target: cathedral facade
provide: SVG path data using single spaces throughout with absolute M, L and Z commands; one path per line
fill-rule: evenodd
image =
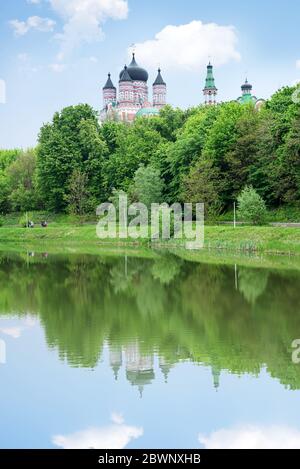
M 103 90 L 103 107 L 100 115 L 100 119 L 103 123 L 106 119 L 128 122 L 133 122 L 136 117 L 145 117 L 158 115 L 160 110 L 166 105 L 167 93 L 167 86 L 163 79 L 160 68 L 152 87 L 152 103 L 149 99 L 149 93 L 148 82 L 149 76 L 148 72 L 137 64 L 134 52 L 129 66 L 125 66 L 119 75 L 118 90 L 114 85 L 111 78 L 111 74 L 108 74 L 108 78 Z M 207 71 L 204 89 L 203 88 L 204 104 L 207 106 L 215 106 L 218 102 L 217 100 L 218 90 L 216 86 L 213 70 L 213 66 L 210 62 L 207 67 Z M 265 101 L 252 95 L 252 85 L 246 80 L 242 87 L 242 95 L 236 101 L 241 104 L 252 103 L 258 110 Z
M 109 73 L 107 81 L 103 89 L 103 108 L 101 112 L 101 121 L 105 121 L 106 119 L 119 120 L 127 122 L 132 122 L 136 117 L 143 116 L 149 116 L 158 115 L 161 108 L 166 105 L 167 86 L 162 77 L 160 68 L 152 87 L 152 102 L 149 101 L 149 93 L 148 82 L 149 76 L 147 71 L 138 65 L 135 58 L 135 54 L 133 54 L 131 63 L 121 71 L 119 76 L 118 91 L 113 82 Z

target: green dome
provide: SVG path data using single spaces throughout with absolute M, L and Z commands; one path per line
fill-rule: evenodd
M 159 110 L 155 108 L 151 107 L 147 108 L 143 108 L 138 111 L 136 115 L 136 117 L 144 117 L 156 115 L 159 115 Z
M 256 103 L 257 99 L 256 97 L 252 95 L 247 93 L 248 94 L 245 94 L 238 99 L 238 101 L 242 104 L 252 103 Z

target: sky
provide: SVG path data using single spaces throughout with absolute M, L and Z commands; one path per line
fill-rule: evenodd
M 117 86 L 118 74 L 128 61 L 134 43 L 138 64 L 148 69 L 150 90 L 159 65 L 168 87 L 168 102 L 174 106 L 185 108 L 203 103 L 202 91 L 206 73 L 206 66 L 209 60 L 213 62 L 219 101 L 225 101 L 235 99 L 240 96 L 240 87 L 247 76 L 253 87 L 253 93 L 260 98 L 268 98 L 281 86 L 294 84 L 300 80 L 300 67 L 299 28 L 300 6 L 298 0 L 289 0 L 288 4 L 280 0 L 253 0 L 247 3 L 230 0 L 214 0 L 209 2 L 201 0 L 16 0 L 2 1 L 0 5 L 0 148 L 30 147 L 36 144 L 39 130 L 42 124 L 50 121 L 54 113 L 66 106 L 87 103 L 99 111 L 102 106 L 102 89 L 107 77 L 107 73 L 111 71 L 113 82 Z

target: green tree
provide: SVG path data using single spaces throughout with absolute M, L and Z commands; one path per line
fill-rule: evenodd
M 9 200 L 13 211 L 21 211 L 34 210 L 38 208 L 38 197 L 36 187 L 36 154 L 34 150 L 30 150 L 21 153 L 9 166 L 6 171 L 8 179 L 9 189 Z
M 247 186 L 238 197 L 238 216 L 240 220 L 244 222 L 249 223 L 256 225 L 263 225 L 266 221 L 267 212 L 265 203 L 261 196 L 251 186 Z
M 96 112 L 88 105 L 82 104 L 77 106 L 69 107 L 54 115 L 52 123 L 43 126 L 39 135 L 38 158 L 38 180 L 40 192 L 46 208 L 55 211 L 61 211 L 66 210 L 69 187 L 69 179 L 74 170 L 78 169 L 87 175 L 91 193 L 97 203 L 106 197 L 103 185 L 102 168 L 107 149 L 106 145 L 102 138 Z
M 150 166 L 146 167 L 141 165 L 136 172 L 134 177 L 133 188 L 133 192 L 135 197 L 138 202 L 144 203 L 149 209 L 152 203 L 160 203 L 162 198 L 163 184 L 160 174 L 158 170 Z
M 73 172 L 69 182 L 68 194 L 66 198 L 68 205 L 68 211 L 72 214 L 80 216 L 84 215 L 86 213 L 89 193 L 87 185 L 88 181 L 87 175 L 79 170 L 80 169 L 75 169 Z
M 184 201 L 195 204 L 198 203 L 205 203 L 205 215 L 207 219 L 213 219 L 218 215 L 219 215 L 222 208 L 221 198 L 222 188 L 222 181 L 220 173 L 217 167 L 214 167 L 212 160 L 199 160 L 191 169 L 189 174 L 184 181 L 184 192 L 183 197 Z

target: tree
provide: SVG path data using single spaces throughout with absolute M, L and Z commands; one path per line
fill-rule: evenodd
M 191 167 L 197 160 L 200 156 L 204 148 L 211 128 L 219 113 L 219 107 L 201 107 L 194 111 L 186 121 L 183 127 L 178 131 L 176 143 L 168 145 L 166 158 L 168 166 L 163 174 L 165 179 L 170 181 L 168 190 L 169 198 L 173 201 L 179 202 L 183 190 L 182 185 L 184 178 L 188 173 Z
M 231 200 L 226 201 L 228 204 L 233 202 L 242 189 L 244 187 L 248 184 L 251 176 L 253 165 L 255 165 L 257 157 L 258 143 L 258 127 L 260 120 L 260 115 L 251 103 L 249 106 L 243 106 L 244 113 L 236 123 L 236 140 L 234 145 L 225 156 L 225 161 L 228 166 L 228 174 L 226 178 L 226 189 L 228 193 L 228 200 L 231 196 Z
M 184 188 L 183 198 L 186 203 L 205 203 L 205 215 L 209 220 L 220 214 L 222 207 L 220 196 L 222 189 L 222 182 L 219 170 L 213 164 L 211 160 L 199 160 L 191 169 L 189 174 L 184 181 Z
M 267 212 L 265 203 L 261 196 L 250 186 L 246 186 L 238 198 L 238 216 L 240 220 L 244 222 L 249 223 L 256 225 L 262 225 L 266 222 Z
M 107 147 L 102 138 L 96 112 L 90 106 L 82 104 L 63 109 L 60 113 L 55 114 L 51 123 L 43 126 L 39 135 L 38 158 L 38 180 L 40 192 L 46 208 L 57 212 L 66 210 L 68 192 L 70 187 L 69 182 L 70 176 L 75 170 L 79 170 L 87 175 L 89 182 L 91 195 L 94 199 L 94 206 L 106 197 L 102 173 L 103 161 L 107 152 Z
M 88 198 L 89 193 L 87 185 L 88 181 L 87 175 L 79 170 L 80 169 L 75 169 L 73 172 L 69 182 L 68 195 L 66 196 L 66 200 L 68 204 L 68 211 L 72 214 L 80 216 L 84 215 L 85 212 L 86 214 Z
M 138 202 L 144 203 L 149 209 L 152 203 L 160 203 L 162 198 L 163 184 L 160 174 L 158 170 L 150 166 L 146 167 L 141 165 L 136 172 L 134 177 L 133 188 L 133 192 L 135 197 Z
M 9 189 L 10 194 L 9 199 L 12 210 L 17 211 L 35 210 L 38 206 L 38 197 L 36 187 L 36 154 L 34 150 L 30 150 L 21 153 L 10 165 L 6 171 L 8 179 Z

